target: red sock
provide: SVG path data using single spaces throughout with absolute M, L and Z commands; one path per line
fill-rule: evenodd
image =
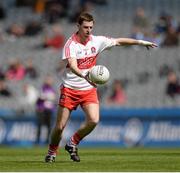
M 48 155 L 51 155 L 56 156 L 58 148 L 59 148 L 58 145 L 51 145 L 50 143 L 48 151 Z
M 70 139 L 69 144 L 72 145 L 78 145 L 82 138 L 80 137 L 78 133 L 75 133 Z

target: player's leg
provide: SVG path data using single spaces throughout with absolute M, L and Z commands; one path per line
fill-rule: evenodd
M 77 135 L 78 133 L 80 139 L 82 139 L 90 133 L 91 133 L 91 131 L 95 128 L 99 121 L 99 104 L 92 103 L 90 104 L 84 105 L 82 108 L 84 111 L 86 115 L 86 120 L 85 122 L 80 128 L 77 132 Z
M 65 148 L 70 154 L 72 160 L 75 161 L 79 162 L 80 160 L 80 159 L 77 152 L 77 146 L 81 140 L 91 132 L 96 126 L 99 121 L 99 103 L 97 95 L 97 90 L 94 88 L 87 91 L 81 91 L 79 95 L 80 102 L 81 106 L 84 111 L 86 115 L 86 120 L 85 122 L 79 129 L 70 139 L 67 143 L 65 147 Z
M 59 106 L 58 109 L 56 123 L 51 133 L 50 142 L 49 146 L 48 153 L 45 159 L 46 162 L 54 162 L 55 160 L 56 155 L 60 141 L 62 137 L 62 133 L 66 125 L 69 118 L 71 112 L 68 108 L 61 106 Z
M 80 158 L 79 158 L 77 146 L 82 139 L 90 133 L 91 133 L 94 128 L 95 128 L 99 121 L 99 104 L 91 103 L 90 104 L 84 105 L 82 108 L 86 114 L 86 120 L 85 122 L 80 128 L 70 139 L 66 145 L 65 148 L 69 153 L 71 157 L 72 160 L 78 162 L 80 161 Z
M 46 158 L 49 156 L 51 156 L 51 158 L 55 158 L 57 151 L 62 135 L 62 133 L 66 125 L 70 115 L 71 111 L 77 107 L 79 98 L 76 99 L 78 100 L 74 100 L 74 93 L 71 89 L 63 87 L 62 86 L 60 93 L 61 91 L 61 95 L 59 101 L 59 107 L 58 109 L 56 122 L 55 126 L 52 131 L 50 141 L 49 147 L 48 154 Z M 47 162 L 49 162 L 48 160 Z M 50 162 L 52 162 L 51 160 Z M 46 159 L 45 160 L 46 162 Z
M 86 121 L 85 122 L 80 128 L 77 132 L 77 133 L 79 136 L 80 140 L 82 139 L 90 133 L 95 127 L 98 124 L 99 120 L 99 102 L 97 94 L 97 89 L 94 88 L 90 90 L 82 96 L 82 100 L 81 105 L 82 108 L 85 113 L 86 117 Z M 80 142 L 78 141 L 76 145 Z
M 87 91 L 82 91 L 80 95 L 79 95 L 81 102 L 80 101 L 81 106 L 84 111 L 86 115 L 86 120 L 85 122 L 80 128 L 70 139 L 67 143 L 65 147 L 65 149 L 70 153 L 72 161 L 80 161 L 80 159 L 77 153 L 77 146 L 81 140 L 91 132 L 95 127 L 99 121 L 99 103 L 97 95 L 97 91 L 96 89 L 92 89 Z

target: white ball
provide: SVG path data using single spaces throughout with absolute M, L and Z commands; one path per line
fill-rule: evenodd
M 93 67 L 89 72 L 89 79 L 93 82 L 97 84 L 105 84 L 109 79 L 110 75 L 109 71 L 105 66 L 101 65 L 97 65 Z

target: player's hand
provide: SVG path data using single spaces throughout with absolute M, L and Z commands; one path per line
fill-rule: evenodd
M 84 77 L 93 87 L 97 88 L 97 85 L 89 79 L 89 71 Z
M 141 40 L 139 40 L 139 44 L 145 46 L 146 46 L 146 47 L 149 51 L 149 48 L 153 48 L 158 47 L 158 45 L 152 42 Z

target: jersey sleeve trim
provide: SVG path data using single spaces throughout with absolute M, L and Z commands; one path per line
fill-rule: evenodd
M 72 42 L 72 39 L 71 39 L 66 43 L 65 48 L 65 58 L 70 58 L 71 53 L 70 50 L 70 46 Z

